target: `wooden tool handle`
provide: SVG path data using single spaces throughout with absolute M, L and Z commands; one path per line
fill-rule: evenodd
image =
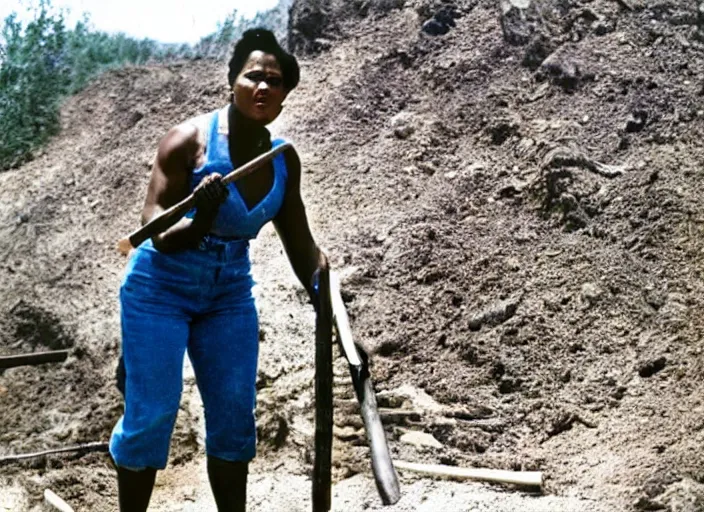
M 357 351 L 354 343 L 347 312 L 341 294 L 340 284 L 338 275 L 334 272 L 330 270 L 330 293 L 334 322 L 339 340 L 348 363 L 353 366 L 360 366 L 362 362 Z
M 316 323 L 315 389 L 315 458 L 314 462 L 312 494 L 313 512 L 328 512 L 331 508 L 331 473 L 332 451 L 333 406 L 333 367 L 332 326 L 333 322 L 329 283 L 330 278 L 329 269 L 326 264 L 320 271 L 319 280 L 320 291 Z
M 118 249 L 121 254 L 127 254 L 132 248 L 136 248 L 145 241 L 150 238 L 164 232 L 175 224 L 180 220 L 196 205 L 196 197 L 192 193 L 183 200 L 165 211 L 144 226 L 118 242 Z
M 189 212 L 195 205 L 195 194 L 191 194 L 180 202 L 166 210 L 161 214 L 140 228 L 118 242 L 118 249 L 121 254 L 127 254 L 131 249 L 135 248 L 148 239 L 163 232 L 175 224 Z M 279 145 L 224 176 L 222 180 L 225 184 L 231 183 L 251 173 L 284 151 L 292 147 L 291 143 L 286 142 Z
M 349 365 L 355 390 L 360 406 L 360 410 L 371 451 L 371 461 L 372 469 L 379 494 L 384 505 L 392 505 L 398 502 L 400 498 L 400 488 L 397 475 L 392 462 L 385 434 L 379 412 L 368 366 L 368 357 L 362 349 L 358 350 L 353 338 L 345 305 L 341 296 L 339 277 L 331 270 L 329 278 L 329 288 L 333 317 L 339 340 Z
M 398 477 L 394 468 L 388 446 L 384 429 L 379 414 L 375 395 L 368 371 L 358 372 L 353 371 L 353 381 L 356 381 L 354 376 L 357 372 L 360 379 L 355 382 L 362 417 L 370 446 L 372 468 L 378 492 L 384 505 L 392 505 L 398 502 L 401 496 Z
M 480 468 L 464 468 L 452 466 L 410 463 L 403 461 L 397 461 L 394 463 L 396 468 L 415 472 L 431 476 L 444 477 L 462 479 L 468 479 L 498 483 L 511 484 L 536 487 L 542 487 L 542 472 L 532 471 L 527 472 L 500 470 Z

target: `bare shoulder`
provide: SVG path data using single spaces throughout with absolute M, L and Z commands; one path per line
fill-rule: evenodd
M 180 164 L 191 168 L 198 165 L 199 161 L 203 157 L 205 148 L 208 125 L 209 114 L 204 114 L 190 119 L 171 128 L 160 142 L 159 147 L 159 160 L 165 163 L 174 161 Z
M 292 146 L 285 150 L 284 155 L 286 163 L 286 166 L 290 180 L 296 183 L 300 181 L 301 169 L 301 163 L 300 158 L 294 146 Z
M 197 134 L 198 139 L 204 146 L 210 122 L 212 118 L 213 112 L 209 112 L 189 119 L 180 125 L 185 127 L 190 130 L 195 129 Z
M 172 128 L 172 129 L 177 135 L 175 136 L 183 141 L 183 142 L 192 144 L 197 143 L 198 145 L 205 146 L 210 121 L 212 118 L 213 113 L 209 112 L 189 119 L 182 123 Z

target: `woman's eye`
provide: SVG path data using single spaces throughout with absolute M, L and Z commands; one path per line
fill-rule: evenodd
M 260 82 L 266 79 L 266 77 L 265 73 L 259 72 L 254 72 L 244 75 L 250 80 L 256 82 Z
M 265 82 L 271 87 L 281 87 L 283 84 L 283 78 L 279 76 L 271 76 L 267 77 L 266 73 L 262 72 L 251 72 L 244 75 L 247 79 L 256 83 Z

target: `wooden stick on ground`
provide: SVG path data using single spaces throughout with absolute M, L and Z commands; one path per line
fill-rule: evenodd
M 47 504 L 48 504 L 60 512 L 74 512 L 73 508 L 57 495 L 47 488 L 44 492 L 44 498 Z
M 76 446 L 64 448 L 55 449 L 39 452 L 6 456 L 0 457 L 0 466 L 10 463 L 17 462 L 24 460 L 51 455 L 65 453 L 82 452 L 86 453 L 93 452 L 107 452 L 109 447 L 108 443 L 99 442 L 95 442 Z
M 0 369 L 13 368 L 13 367 L 29 365 L 37 365 L 46 363 L 61 362 L 66 360 L 69 354 L 69 350 L 61 350 L 57 351 L 52 351 L 29 354 L 25 354 L 12 356 L 0 356 Z
M 167 230 L 185 216 L 195 205 L 195 196 L 191 194 L 180 202 L 166 210 L 160 215 L 118 242 L 118 251 L 124 255 L 148 239 Z M 279 145 L 224 176 L 222 180 L 225 184 L 231 183 L 251 173 L 284 151 L 292 147 L 290 143 L 286 142 Z
M 464 468 L 452 466 L 409 463 L 404 461 L 395 461 L 396 468 L 415 472 L 430 476 L 444 477 L 462 479 L 468 479 L 488 482 L 510 484 L 535 487 L 542 487 L 542 472 L 526 472 L 512 471 L 478 468 Z

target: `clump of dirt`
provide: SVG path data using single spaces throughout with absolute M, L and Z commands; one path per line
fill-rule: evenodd
M 40 345 L 55 350 L 65 349 L 74 345 L 72 337 L 61 324 L 61 320 L 54 314 L 20 299 L 9 311 L 10 315 L 5 321 L 4 331 L 10 333 L 11 338 L 18 340 L 18 344 L 27 345 L 34 350 Z

